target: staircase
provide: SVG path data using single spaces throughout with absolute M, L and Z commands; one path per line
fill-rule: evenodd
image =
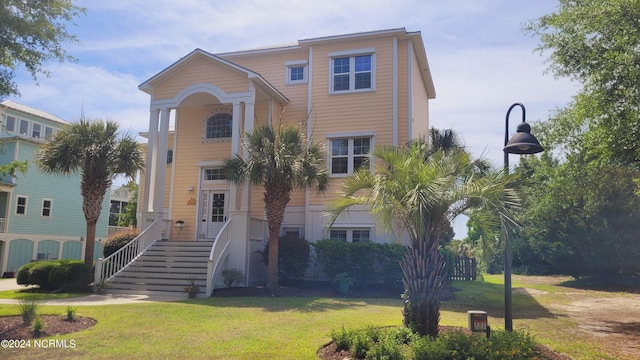
M 116 294 L 158 295 L 163 296 L 181 296 L 187 298 L 184 288 L 190 284 L 190 279 L 196 278 L 195 284 L 201 288 L 196 297 L 205 297 L 207 270 L 207 264 L 213 243 L 212 241 L 187 242 L 183 241 L 158 241 L 145 252 L 128 267 L 108 281 L 109 286 L 107 293 Z

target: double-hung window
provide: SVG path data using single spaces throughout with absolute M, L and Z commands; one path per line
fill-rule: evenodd
M 52 199 L 47 199 L 43 198 L 42 201 L 42 208 L 41 213 L 42 217 L 50 218 L 52 215 Z
M 370 153 L 372 145 L 372 137 L 355 137 L 353 138 L 342 138 L 330 139 L 330 167 L 332 175 L 343 175 L 350 174 L 361 168 L 369 168 L 370 161 Z
M 22 120 L 21 118 L 19 126 L 19 134 L 22 135 L 27 136 L 28 134 L 29 126 L 29 122 L 26 120 Z
M 32 137 L 38 139 L 41 137 L 41 133 L 42 125 L 35 123 L 33 123 L 32 130 Z
M 330 67 L 330 93 L 340 93 L 370 91 L 375 90 L 375 49 L 364 49 L 362 50 L 330 53 L 331 60 Z
M 339 240 L 347 242 L 370 242 L 371 240 L 370 233 L 371 235 L 371 230 L 368 228 L 359 229 L 351 228 L 332 228 L 329 232 L 329 238 L 335 240 Z
M 27 202 L 28 198 L 25 196 L 18 195 L 16 199 L 16 208 L 15 210 L 17 215 L 26 215 L 27 207 Z
M 6 117 L 5 130 L 8 132 L 15 132 L 16 118 L 12 116 L 8 116 Z

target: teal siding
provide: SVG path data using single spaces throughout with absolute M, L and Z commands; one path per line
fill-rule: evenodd
M 8 257 L 7 270 L 13 270 L 17 271 L 21 266 L 32 261 L 34 242 L 30 240 L 24 239 L 16 239 L 9 242 L 9 250 Z
M 58 241 L 50 240 L 39 241 L 37 251 L 37 256 L 42 256 L 39 254 L 45 254 L 43 259 L 58 259 L 59 251 L 59 247 L 60 245 Z
M 62 259 L 67 259 L 82 260 L 82 243 L 78 241 L 68 241 L 63 243 Z
M 94 247 L 94 256 L 93 254 L 94 261 L 98 259 L 103 257 L 103 253 L 102 249 L 103 247 L 101 242 L 96 241 Z

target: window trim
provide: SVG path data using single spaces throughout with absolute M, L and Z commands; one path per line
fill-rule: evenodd
M 331 231 L 346 231 L 346 243 L 353 243 L 353 231 L 360 231 L 365 230 L 369 232 L 369 238 L 366 242 L 374 242 L 373 233 L 374 235 L 373 227 L 367 226 L 357 226 L 353 227 L 353 226 L 349 227 L 341 226 L 334 226 L 327 229 L 328 239 L 333 239 L 331 236 Z M 339 238 L 334 240 L 340 240 Z
M 41 209 L 41 217 L 44 218 L 48 218 L 46 219 L 52 218 L 53 203 L 53 199 L 49 198 L 42 198 Z M 47 201 L 49 202 L 49 206 L 48 208 L 49 214 L 47 215 L 44 214 L 45 208 L 46 210 L 45 203 Z
M 14 209 L 14 214 L 18 216 L 25 216 L 27 215 L 28 201 L 28 196 L 24 195 L 16 195 L 16 205 Z M 18 212 L 19 207 L 24 207 L 24 212 L 22 213 Z M 24 204 L 25 205 L 20 205 L 19 203 L 20 199 L 25 199 Z
M 376 48 L 366 48 L 364 49 L 332 52 L 328 53 L 329 57 L 329 94 L 346 94 L 351 93 L 374 92 L 376 89 Z M 371 56 L 371 88 L 355 89 L 355 56 Z M 349 90 L 334 90 L 334 81 L 335 77 L 334 70 L 334 60 L 338 58 L 349 58 Z
M 307 83 L 308 81 L 308 60 L 296 60 L 294 61 L 289 61 L 285 62 L 286 70 L 286 84 L 291 85 Z M 291 80 L 291 72 L 293 68 L 302 68 L 303 72 L 303 78 L 299 80 Z

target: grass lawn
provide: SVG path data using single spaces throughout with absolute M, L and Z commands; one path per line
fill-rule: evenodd
M 1 350 L 3 359 L 14 358 L 34 359 L 39 358 L 150 359 L 317 359 L 315 351 L 330 340 L 330 330 L 361 328 L 369 326 L 397 326 L 402 324 L 401 300 L 381 299 L 278 298 L 210 298 L 178 302 L 77 307 L 77 315 L 95 318 L 98 325 L 84 331 L 55 338 L 75 341 L 75 348 L 19 349 Z M 542 302 L 524 292 L 514 294 L 514 328 L 527 330 L 540 342 L 577 359 L 613 359 L 611 355 L 589 337 L 577 338 L 576 324 L 566 318 L 557 316 L 548 310 L 548 302 L 565 301 L 556 287 L 539 284 L 540 290 L 548 293 Z M 485 310 L 489 315 L 489 323 L 493 329 L 504 328 L 502 316 L 503 292 L 500 277 L 486 277 L 485 282 L 455 282 L 454 286 L 460 289 L 456 300 L 442 303 L 441 320 L 442 325 L 467 326 L 467 310 Z M 66 307 L 42 306 L 40 314 L 65 314 Z M 0 315 L 18 315 L 18 306 L 4 305 L 0 307 Z M 527 284 L 527 288 L 535 288 L 536 284 Z M 514 287 L 523 285 L 514 281 Z

